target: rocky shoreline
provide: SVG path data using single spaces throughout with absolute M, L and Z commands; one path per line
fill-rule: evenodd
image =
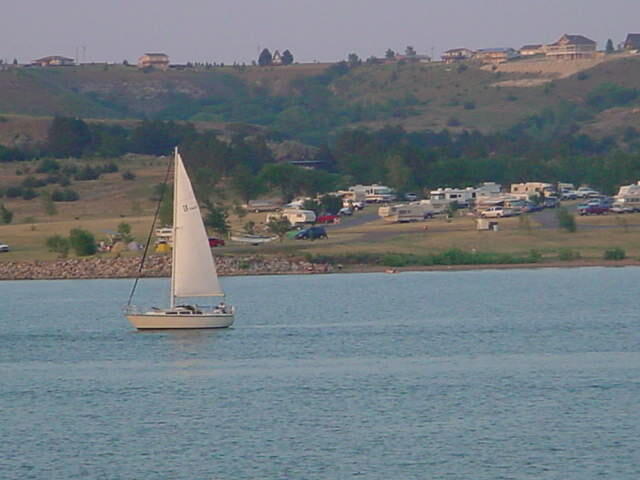
M 335 267 L 329 264 L 316 264 L 297 258 L 249 256 L 219 257 L 215 261 L 220 276 L 250 275 L 302 274 L 342 272 L 372 273 L 376 272 L 397 273 L 409 271 L 451 271 L 495 269 L 550 268 L 611 267 L 640 266 L 640 260 L 628 259 L 617 261 L 594 260 L 554 261 L 526 264 L 449 265 L 425 266 L 412 266 L 393 268 L 376 265 L 341 265 Z M 138 275 L 140 257 L 95 257 L 63 259 L 49 261 L 16 261 L 0 262 L 0 280 L 34 280 L 79 279 L 134 278 Z M 171 257 L 167 255 L 151 255 L 146 261 L 142 277 L 169 277 Z
M 0 280 L 71 279 L 124 278 L 135 278 L 138 274 L 140 257 L 97 257 L 62 259 L 50 261 L 16 261 L 0 262 Z M 241 256 L 237 257 L 216 257 L 216 265 L 219 275 L 243 275 L 324 273 L 332 271 L 330 266 L 313 264 L 301 259 L 278 258 L 254 256 Z M 166 277 L 170 276 L 171 257 L 167 255 L 153 255 L 147 258 L 142 274 L 143 277 Z

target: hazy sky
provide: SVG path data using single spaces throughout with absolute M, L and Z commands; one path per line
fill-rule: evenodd
M 175 64 L 188 61 L 247 62 L 257 58 L 258 48 L 290 49 L 297 61 L 333 61 L 346 58 L 348 53 L 355 52 L 364 58 L 372 55 L 383 56 L 387 47 L 401 52 L 410 44 L 420 53 L 439 55 L 444 50 L 457 47 L 482 48 L 510 46 L 516 48 L 528 43 L 551 43 L 564 33 L 583 34 L 597 41 L 600 49 L 609 37 L 617 44 L 630 32 L 640 32 L 640 0 L 252 0 L 0 0 L 0 58 L 25 62 L 46 55 L 82 56 L 84 48 L 86 61 L 134 61 L 144 52 L 155 51 L 167 53 Z

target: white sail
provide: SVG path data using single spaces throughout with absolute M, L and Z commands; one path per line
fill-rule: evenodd
M 176 150 L 175 167 L 174 215 L 173 290 L 173 295 L 181 297 L 224 296 L 220 285 L 199 206 L 194 195 L 193 189 L 180 155 Z

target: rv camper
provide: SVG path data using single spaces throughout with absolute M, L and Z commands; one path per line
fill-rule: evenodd
M 314 223 L 316 220 L 316 213 L 310 210 L 292 209 L 284 209 L 281 213 L 275 214 L 269 214 L 266 219 L 267 223 L 272 220 L 277 220 L 281 218 L 287 218 L 292 225 L 299 225 L 309 223 Z
M 378 209 L 378 214 L 384 221 L 392 223 L 401 223 L 421 221 L 435 214 L 432 208 L 419 202 L 414 202 L 407 204 L 402 204 L 383 206 Z

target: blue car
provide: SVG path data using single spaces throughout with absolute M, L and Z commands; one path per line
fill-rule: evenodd
M 297 233 L 294 238 L 298 240 L 303 239 L 315 240 L 316 239 L 328 238 L 325 228 L 320 226 L 312 226 Z

